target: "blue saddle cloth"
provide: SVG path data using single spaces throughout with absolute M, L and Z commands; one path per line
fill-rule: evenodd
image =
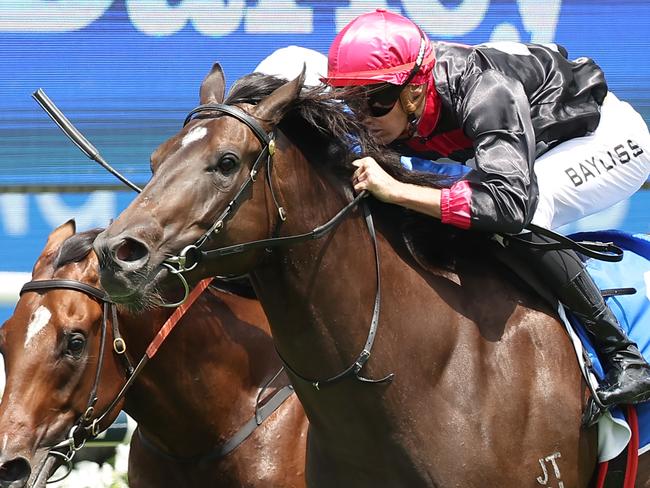
M 589 272 L 600 289 L 627 288 L 636 288 L 636 293 L 632 295 L 625 295 L 605 298 L 608 304 L 616 316 L 621 326 L 638 346 L 646 360 L 650 357 L 650 236 L 641 234 L 632 235 L 619 231 L 586 232 L 572 235 L 572 239 L 607 242 L 613 242 L 625 250 L 623 261 L 613 263 L 589 259 L 586 263 Z M 650 446 L 650 401 L 637 406 L 639 426 L 639 452 L 645 452 Z M 604 377 L 602 365 L 583 327 L 577 320 L 570 318 L 574 328 L 580 337 L 593 365 L 595 374 L 600 378 Z
M 416 157 L 401 156 L 401 164 L 410 171 L 413 170 L 434 173 L 447 176 L 452 180 L 456 180 L 461 178 L 472 169 L 459 163 L 442 163 Z

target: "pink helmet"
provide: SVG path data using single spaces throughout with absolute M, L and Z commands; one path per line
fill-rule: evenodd
M 426 82 L 435 62 L 434 53 L 429 40 L 419 27 L 406 17 L 378 8 L 376 11 L 358 16 L 340 31 L 334 40 L 329 51 L 328 62 L 328 76 L 320 79 L 325 83 L 334 86 L 356 86 L 386 82 L 396 85 L 402 85 L 406 83 L 422 84 Z

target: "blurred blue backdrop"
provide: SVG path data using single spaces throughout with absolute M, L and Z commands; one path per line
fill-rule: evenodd
M 326 52 L 334 34 L 354 16 L 380 6 L 412 17 L 431 37 L 473 43 L 502 40 L 563 44 L 572 57 L 591 56 L 605 69 L 610 88 L 650 120 L 650 39 L 646 33 L 650 15 L 650 3 L 645 0 L 401 0 L 304 1 L 296 0 L 3 0 L 0 4 L 0 196 L 0 271 L 29 271 L 51 229 L 74 216 L 80 229 L 106 225 L 132 198 L 132 193 L 105 188 L 94 192 L 69 193 L 74 187 L 114 185 L 115 181 L 70 144 L 29 96 L 41 86 L 111 163 L 139 184 L 147 182 L 149 155 L 156 146 L 178 130 L 186 112 L 196 105 L 199 83 L 215 61 L 221 62 L 230 81 L 249 72 L 275 48 L 295 44 Z M 649 232 L 650 191 L 642 191 L 628 201 L 564 230 L 569 231 L 616 227 L 635 232 Z M 5 319 L 11 307 L 0 305 L 0 322 Z

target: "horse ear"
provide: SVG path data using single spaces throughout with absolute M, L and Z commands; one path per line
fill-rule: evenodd
M 54 248 L 58 249 L 63 242 L 70 237 L 76 233 L 76 224 L 74 218 L 69 220 L 52 231 L 48 237 L 47 242 L 45 246 L 44 253 Z
M 303 63 L 303 68 L 298 77 L 278 88 L 256 106 L 253 113 L 257 117 L 262 120 L 277 123 L 285 113 L 288 107 L 298 96 L 303 85 L 305 77 L 306 67 Z
M 49 235 L 45 246 L 39 258 L 35 264 L 32 273 L 33 277 L 52 264 L 53 258 L 64 241 L 76 233 L 76 224 L 73 218 L 66 222 L 52 231 Z
M 210 71 L 203 81 L 200 88 L 200 104 L 217 103 L 219 104 L 223 102 L 225 94 L 225 78 L 223 70 L 219 63 L 215 63 Z

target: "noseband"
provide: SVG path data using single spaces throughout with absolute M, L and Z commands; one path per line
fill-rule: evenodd
M 202 114 L 206 118 L 216 118 L 223 114 L 234 118 L 246 125 L 256 136 L 262 147 L 251 168 L 249 176 L 240 187 L 233 198 L 217 218 L 212 226 L 194 243 L 183 248 L 179 254 L 167 259 L 163 263 L 171 273 L 179 277 L 187 290 L 186 281 L 182 273 L 194 269 L 202 258 L 215 258 L 242 253 L 254 249 L 262 248 L 269 249 L 321 238 L 336 228 L 349 213 L 360 204 L 367 192 L 360 193 L 327 222 L 307 233 L 277 238 L 278 225 L 271 238 L 237 244 L 210 250 L 201 249 L 212 236 L 218 234 L 223 227 L 225 222 L 233 217 L 243 195 L 255 181 L 262 161 L 266 159 L 266 180 L 280 217 L 280 223 L 287 219 L 286 211 L 278 203 L 271 180 L 273 156 L 275 152 L 275 138 L 273 132 L 267 133 L 255 119 L 238 107 L 222 104 L 203 104 L 192 110 L 184 120 L 184 127 L 198 114 Z M 368 336 L 362 351 L 351 365 L 341 372 L 328 378 L 318 379 L 305 377 L 292 368 L 278 351 L 279 355 L 285 366 L 294 376 L 313 385 L 318 390 L 322 386 L 333 384 L 350 376 L 362 382 L 377 384 L 390 382 L 393 378 L 393 372 L 380 379 L 371 379 L 360 375 L 361 370 L 369 359 L 377 330 L 379 319 L 381 296 L 381 279 L 379 254 L 373 220 L 367 204 L 361 205 L 373 246 L 377 280 L 377 286 Z M 187 296 L 187 291 L 186 296 L 178 303 L 183 303 Z M 188 263 L 188 256 L 193 261 Z

